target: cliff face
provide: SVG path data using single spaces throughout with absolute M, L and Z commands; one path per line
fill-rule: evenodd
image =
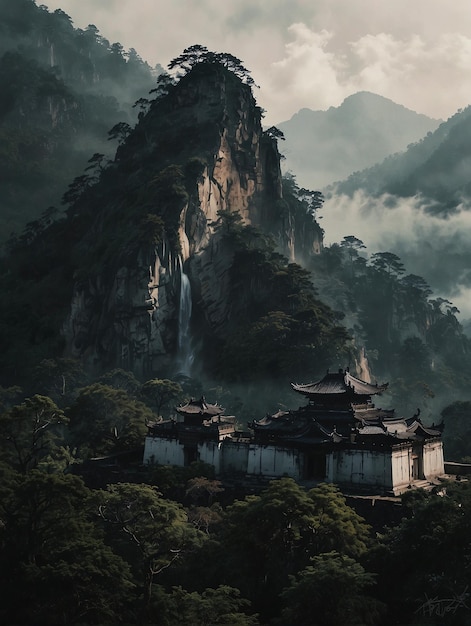
M 193 349 L 189 347 L 188 325 L 192 323 L 195 334 L 203 330 L 216 338 L 232 327 L 229 300 L 233 254 L 230 246 L 222 244 L 222 235 L 216 227 L 219 211 L 240 214 L 244 223 L 258 228 L 274 237 L 281 252 L 294 260 L 295 249 L 319 247 L 322 243 L 322 230 L 307 226 L 295 243 L 296 220 L 283 200 L 277 141 L 262 132 L 260 111 L 249 87 L 225 69 L 217 65 L 196 67 L 165 95 L 154 102 L 117 153 L 110 170 L 92 190 L 92 204 L 99 196 L 107 196 L 105 207 L 101 203 L 95 221 L 95 235 L 84 235 L 85 247 L 96 246 L 96 239 L 104 239 L 104 246 L 110 246 L 110 226 L 120 231 L 119 236 L 142 216 L 156 215 L 163 225 L 154 241 L 149 242 L 149 229 L 141 230 L 137 241 L 124 237 L 124 243 L 108 264 L 98 262 L 98 268 L 75 283 L 70 313 L 63 329 L 67 354 L 83 358 L 96 367 L 124 367 L 143 377 L 174 367 L 187 372 Z M 193 315 L 182 314 L 190 290 Z M 107 182 L 107 177 L 116 182 L 113 189 Z M 306 236 L 310 229 L 314 237 Z

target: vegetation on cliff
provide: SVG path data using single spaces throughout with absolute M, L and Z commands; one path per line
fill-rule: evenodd
M 211 375 L 227 381 L 270 376 L 276 378 L 302 375 L 298 364 L 305 358 L 315 358 L 322 368 L 339 357 L 349 337 L 339 325 L 341 317 L 317 299 L 307 272 L 281 255 L 272 237 L 281 227 L 277 225 L 292 222 L 301 233 L 305 224 L 312 224 L 303 234 L 306 241 L 313 233 L 320 241 L 323 235 L 313 216 L 320 201 L 314 193 L 295 194 L 293 182 L 282 202 L 278 189 L 276 139 L 269 133 L 264 135 L 261 128 L 261 113 L 251 92 L 251 82 L 247 71 L 233 55 L 211 53 L 195 45 L 177 63 L 188 68 L 177 81 L 162 73 L 154 91 L 154 99 L 141 102 L 142 108 L 135 128 L 123 122 L 112 128 L 111 134 L 121 139 L 113 162 L 98 152 L 89 158 L 84 173 L 73 180 L 63 198 L 68 208 L 65 215 L 57 218 L 52 211 L 30 224 L 21 236 L 9 242 L 9 256 L 4 259 L 3 290 L 11 295 L 2 302 L 5 324 L 2 332 L 5 348 L 2 357 L 9 383 L 18 382 L 18 365 L 22 362 L 25 379 L 41 359 L 61 356 L 64 323 L 74 287 L 94 283 L 95 314 L 99 325 L 109 317 L 110 330 L 89 324 L 90 346 L 99 341 L 99 332 L 113 332 L 113 318 L 107 297 L 119 268 L 140 268 L 160 244 L 176 259 L 181 253 L 180 231 L 183 207 L 191 207 L 203 228 L 207 219 L 199 210 L 198 184 L 204 175 L 211 179 L 215 155 L 223 135 L 232 146 L 234 166 L 242 176 L 258 177 L 256 168 L 264 167 L 264 185 L 252 200 L 260 227 L 242 225 L 235 212 L 219 211 L 216 232 L 233 254 L 227 305 L 234 313 L 226 336 L 218 336 L 218 350 L 210 350 L 215 330 L 206 327 L 201 357 Z M 267 160 L 261 166 L 254 155 L 254 136 Z M 246 127 L 239 130 L 242 101 Z M 167 377 L 164 371 L 155 373 Z
M 132 107 L 136 99 L 152 87 L 154 80 L 151 69 L 138 55 L 135 50 L 125 51 L 119 43 L 110 44 L 92 24 L 83 30 L 74 28 L 70 17 L 60 9 L 50 13 L 44 5 L 37 6 L 33 0 L 0 0 L 0 168 L 2 172 L 0 179 L 0 245 L 4 244 L 10 233 L 18 235 L 28 222 L 37 220 L 41 214 L 52 206 L 60 207 L 60 200 L 71 180 L 83 171 L 91 154 L 102 151 L 110 157 L 115 148 L 108 140 L 107 131 L 122 120 L 132 123 L 136 113 Z
M 452 399 L 465 396 L 470 383 L 471 344 L 457 318 L 458 309 L 448 300 L 435 297 L 427 282 L 420 276 L 409 274 L 398 256 L 390 252 L 379 252 L 369 255 L 362 241 L 352 235 L 324 249 L 322 254 L 311 257 L 309 265 L 322 300 L 345 314 L 345 324 L 358 346 L 364 346 L 369 365 L 378 378 L 390 380 L 391 386 L 391 405 L 406 414 L 421 406 L 422 416 L 437 421 L 439 412 Z
M 451 303 L 433 296 L 424 279 L 407 273 L 398 256 L 385 251 L 366 257 L 361 240 L 351 236 L 324 250 L 317 215 L 323 195 L 297 187 L 294 176 L 278 179 L 277 129 L 261 130 L 262 113 L 253 98 L 250 75 L 237 58 L 193 45 L 170 65 L 185 71 L 178 80 L 161 73 L 151 99 L 139 98 L 137 124 L 119 118 L 108 135 L 120 142 L 114 157 L 94 149 L 63 195 L 65 214 L 49 210 L 9 243 L 8 254 L 1 260 L 0 353 L 0 559 L 5 598 L 0 611 L 2 623 L 73 624 L 224 624 L 245 625 L 318 624 L 390 624 L 430 618 L 428 597 L 438 598 L 440 623 L 466 623 L 466 597 L 470 574 L 467 555 L 471 499 L 468 484 L 444 485 L 446 491 L 430 494 L 415 492 L 403 497 L 402 521 L 375 534 L 333 484 L 305 488 L 285 478 L 250 493 L 223 487 L 209 467 L 197 464 L 184 468 L 140 466 L 146 423 L 171 414 L 177 403 L 208 390 L 242 421 L 281 399 L 281 386 L 291 378 L 310 377 L 330 366 L 353 364 L 361 341 L 377 374 L 392 374 L 401 395 L 393 400 L 403 412 L 427 394 L 446 392 L 455 395 L 467 391 L 470 351 Z M 228 316 L 222 331 L 206 321 L 201 284 L 194 300 L 193 331 L 198 333 L 201 380 L 170 375 L 169 360 L 147 378 L 118 368 L 110 339 L 136 311 L 147 323 L 151 303 L 122 298 L 119 310 L 109 305 L 119 269 L 138 273 L 147 289 L 150 259 L 172 256 L 181 278 L 183 241 L 180 237 L 184 210 L 193 211 L 192 233 L 214 235 L 218 249 L 202 244 L 199 253 L 224 257 Z M 219 208 L 212 223 L 199 212 L 199 185 L 204 177 L 219 190 L 214 174 L 221 137 L 225 137 L 237 173 L 263 174 L 266 185 L 252 195 L 256 225 L 243 223 L 240 213 Z M 77 292 L 85 299 L 92 321 L 74 346 L 84 360 L 69 358 L 64 351 L 64 322 Z M 55 20 L 70 37 L 91 37 L 94 52 L 104 51 L 125 72 L 119 45 L 110 51 L 93 28 L 77 34 L 64 14 L 55 12 Z M 35 76 L 67 100 L 72 89 L 59 77 L 41 68 Z M 448 426 L 458 417 L 465 426 L 470 409 L 467 402 L 452 405 L 442 414 Z M 23 27 L 25 42 L 35 27 L 12 11 L 6 26 L 15 37 Z M 26 0 L 18 4 L 30 19 L 50 14 Z M 451 436 L 450 450 L 462 459 L 470 452 Z M 303 250 L 303 267 L 285 255 L 288 239 L 297 259 Z M 170 356 L 176 353 L 175 321 L 167 347 Z M 84 359 L 98 346 L 92 357 L 106 355 L 87 369 Z M 31 72 L 32 63 L 19 54 L 17 67 Z M 177 281 L 167 292 L 178 302 Z M 82 73 L 65 64 L 80 83 Z M 315 240 L 317 249 L 298 243 Z

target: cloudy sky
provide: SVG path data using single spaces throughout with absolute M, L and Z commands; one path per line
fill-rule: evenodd
M 75 27 L 82 28 L 94 23 L 102 35 L 112 43 L 118 41 L 127 49 L 134 47 L 142 58 L 153 66 L 159 63 L 164 66 L 191 44 L 201 44 L 216 52 L 228 52 L 240 58 L 260 88 L 255 94 L 258 102 L 266 111 L 265 123 L 276 124 L 286 120 L 303 107 L 317 110 L 339 105 L 346 96 L 361 90 L 373 91 L 418 112 L 437 118 L 446 119 L 471 102 L 471 0 L 310 0 L 171 0 L 43 0 L 50 11 L 61 8 L 72 18 Z

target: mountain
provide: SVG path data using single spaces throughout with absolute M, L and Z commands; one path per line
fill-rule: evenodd
M 331 107 L 326 111 L 313 111 L 306 108 L 302 109 L 289 120 L 280 123 L 276 126 L 283 132 L 285 139 L 282 149 L 285 157 L 284 170 L 293 172 L 299 184 L 309 189 L 320 189 L 336 181 L 344 179 L 354 172 L 373 165 L 394 153 L 405 150 L 410 143 L 417 141 L 437 128 L 439 121 L 414 112 L 384 97 L 368 92 L 360 92 L 346 98 L 339 107 Z
M 419 141 L 409 146 L 405 153 L 392 155 L 383 161 L 370 168 L 357 172 L 335 186 L 336 193 L 346 193 L 350 195 L 356 191 L 361 190 L 371 195 L 390 194 L 405 198 L 420 195 L 423 201 L 434 214 L 446 215 L 464 201 L 469 201 L 471 194 L 471 106 L 458 112 L 437 128 L 434 132 L 430 132 Z
M 261 109 L 256 105 L 246 70 L 230 55 L 204 54 L 178 82 L 163 74 L 156 91 L 134 127 L 120 125 L 121 139 L 114 160 L 108 163 L 98 155 L 86 173 L 69 185 L 67 214 L 51 224 L 37 222 L 20 237 L 5 262 L 1 292 L 10 294 L 4 301 L 1 334 L 5 347 L 2 358 L 9 363 L 4 371 L 57 354 L 81 360 L 94 372 L 118 367 L 132 371 L 141 378 L 190 371 L 192 363 L 217 377 L 256 378 L 297 372 L 316 345 L 317 362 L 327 364 L 348 336 L 338 324 L 339 316 L 317 299 L 308 273 L 293 261 L 322 249 L 322 229 L 293 190 L 282 181 L 276 138 L 261 129 Z
M 213 53 L 196 44 L 168 64 L 177 76 L 161 73 L 151 99 L 142 100 L 136 124 L 120 122 L 111 131 L 120 143 L 112 160 L 97 152 L 89 160 L 85 172 L 71 181 L 64 196 L 66 208 L 62 215 L 44 214 L 10 242 L 8 253 L 0 262 L 0 365 L 2 385 L 26 384 L 33 390 L 38 369 L 60 371 L 65 361 L 80 364 L 94 380 L 118 368 L 134 374 L 140 380 L 189 378 L 239 387 L 251 403 L 250 411 L 287 403 L 283 380 L 303 380 L 332 366 L 350 364 L 366 381 L 377 375 L 402 379 L 401 397 L 420 406 L 425 380 L 450 396 L 467 385 L 471 349 L 456 318 L 454 306 L 440 298 L 431 300 L 432 290 L 420 276 L 407 274 L 402 261 L 389 251 L 365 256 L 362 242 L 354 237 L 325 249 L 317 214 L 323 204 L 322 193 L 299 188 L 294 177 L 281 174 L 277 129 L 262 130 L 262 112 L 252 93 L 250 74 L 233 55 Z
M 62 196 L 71 180 L 82 173 L 92 155 L 96 153 L 111 157 L 117 146 L 108 140 L 108 131 L 119 122 L 132 123 L 138 114 L 132 105 L 155 85 L 155 74 L 133 49 L 127 53 L 119 43 L 110 44 L 92 24 L 84 30 L 74 28 L 70 17 L 60 10 L 50 13 L 44 5 L 37 6 L 33 0 L 0 0 L 0 245 L 13 233 L 17 235 L 28 222 L 38 219 L 43 212 L 51 213 L 60 209 Z
M 471 107 L 467 106 L 419 141 L 409 146 L 404 153 L 392 155 L 374 166 L 353 174 L 343 181 L 332 185 L 326 190 L 325 221 L 331 239 L 338 240 L 355 232 L 370 248 L 390 250 L 399 256 L 411 271 L 424 277 L 435 292 L 455 303 L 465 318 L 471 316 L 469 297 L 471 290 L 469 239 L 471 235 L 469 213 L 471 205 Z

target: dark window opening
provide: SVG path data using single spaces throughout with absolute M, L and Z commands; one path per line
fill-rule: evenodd
M 325 479 L 326 473 L 326 458 L 325 454 L 306 454 L 305 471 L 304 479 Z
M 197 447 L 198 446 L 185 446 L 184 449 L 184 466 L 186 467 L 190 465 L 198 460 Z

